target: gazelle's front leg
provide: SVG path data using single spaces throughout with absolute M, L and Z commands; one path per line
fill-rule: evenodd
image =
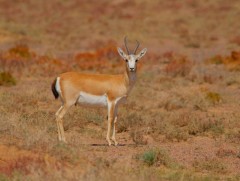
M 107 134 L 106 139 L 110 147 L 111 143 L 110 136 L 112 126 L 113 118 L 114 120 L 114 115 L 115 109 L 114 111 L 115 107 L 114 102 L 110 102 L 109 100 L 108 105 L 108 123 Z
M 116 133 L 116 126 L 117 120 L 118 106 L 118 101 L 115 101 L 116 105 L 115 103 L 114 111 L 114 115 L 113 126 L 113 130 L 112 137 L 111 138 L 114 143 L 115 147 L 116 146 L 118 145 L 118 141 L 117 143 L 115 135 Z
M 119 145 L 118 144 L 118 142 L 116 140 L 115 135 L 116 131 L 115 128 L 116 130 L 117 116 L 115 116 L 113 124 L 113 131 L 112 138 L 111 138 L 114 142 L 115 146 Z

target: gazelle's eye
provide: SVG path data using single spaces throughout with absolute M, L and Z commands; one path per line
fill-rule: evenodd
M 137 62 L 139 60 L 137 59 L 134 61 Z
M 128 62 L 127 58 L 125 61 Z

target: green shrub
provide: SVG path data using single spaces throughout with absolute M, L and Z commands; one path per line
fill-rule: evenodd
M 211 103 L 215 105 L 215 104 L 219 103 L 222 99 L 220 95 L 220 94 L 213 92 L 208 92 L 206 96 L 206 99 Z
M 152 165 L 158 166 L 163 165 L 169 168 L 178 168 L 179 166 L 178 164 L 173 161 L 170 157 L 168 152 L 166 150 L 162 149 L 150 149 L 139 155 L 137 155 L 137 159 L 141 161 L 147 165 L 150 166 L 154 166 Z
M 212 64 L 218 64 L 216 65 L 220 64 L 223 64 L 223 60 L 224 61 L 222 56 L 218 55 L 215 56 L 207 60 L 206 62 Z
M 149 166 L 153 165 L 156 161 L 157 163 L 157 152 L 154 150 L 150 150 L 145 152 L 141 155 L 140 160 L 141 160 Z
M 3 86 L 7 86 L 16 85 L 16 81 L 14 77 L 8 72 L 1 72 L 0 75 L 0 86 L 3 85 Z

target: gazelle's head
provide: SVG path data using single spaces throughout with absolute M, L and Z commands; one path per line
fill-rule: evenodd
M 118 47 L 118 51 L 120 55 L 126 62 L 127 70 L 130 72 L 135 72 L 137 69 L 137 64 L 138 60 L 144 56 L 147 50 L 145 47 L 139 54 L 136 54 L 136 52 L 139 46 L 139 42 L 137 40 L 136 42 L 137 44 L 135 50 L 132 52 L 130 52 L 127 46 L 127 37 L 125 37 L 124 41 L 127 52 L 127 54 L 124 53 L 122 49 Z

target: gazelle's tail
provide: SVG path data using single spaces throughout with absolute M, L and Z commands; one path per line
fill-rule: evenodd
M 59 94 L 57 90 L 56 91 L 56 87 L 57 77 L 53 82 L 51 87 L 53 95 L 54 95 L 54 96 L 56 100 L 59 96 Z

